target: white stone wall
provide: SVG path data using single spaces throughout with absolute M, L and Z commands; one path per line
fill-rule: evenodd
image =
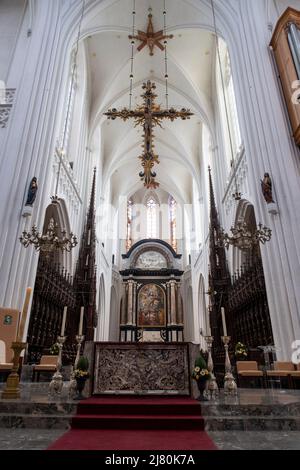
M 55 148 L 61 132 L 61 123 L 63 119 L 63 104 L 67 82 L 67 68 L 75 38 L 75 31 L 62 28 L 63 6 L 61 2 L 56 0 L 49 2 L 35 2 L 31 36 L 27 34 L 31 12 L 27 7 L 19 33 L 9 71 L 7 82 L 17 89 L 8 127 L 1 131 L 2 146 L 0 152 L 0 177 L 3 196 L 0 211 L 0 221 L 2 229 L 0 235 L 1 246 L 0 251 L 0 304 L 22 308 L 26 286 L 34 284 L 38 256 L 32 248 L 24 249 L 18 239 L 24 229 L 29 229 L 34 222 L 41 229 L 43 225 L 45 211 L 55 187 L 56 173 Z M 79 121 L 81 136 L 80 147 L 82 166 L 78 172 L 77 181 L 81 201 L 74 195 L 75 177 L 71 172 L 62 171 L 58 195 L 64 199 L 71 228 L 80 238 L 84 222 L 90 187 L 86 182 L 92 177 L 92 171 L 85 148 L 87 144 L 87 110 L 84 106 Z M 31 218 L 21 217 L 30 179 L 37 175 L 39 187 Z M 74 268 L 75 254 L 68 267 Z M 75 25 L 79 12 L 76 8 L 75 19 Z
M 14 54 L 14 50 L 16 43 L 25 8 L 26 0 L 2 0 L 0 3 L 0 45 L 1 43 L 0 52 L 0 80 L 6 83 L 8 76 L 10 67 Z M 27 35 L 31 33 L 27 31 Z M 28 29 L 29 27 L 29 20 L 28 22 Z
M 245 197 L 254 205 L 257 221 L 262 221 L 273 230 L 272 241 L 262 248 L 262 254 L 275 343 L 279 350 L 279 357 L 290 361 L 292 340 L 300 339 L 300 258 L 299 233 L 300 229 L 299 188 L 300 154 L 291 137 L 285 109 L 268 46 L 274 26 L 279 16 L 288 5 L 297 7 L 298 1 L 216 0 L 217 29 L 229 46 L 241 132 L 244 143 L 244 154 L 241 158 L 240 168 Z M 55 182 L 54 156 L 56 143 L 61 133 L 70 57 L 76 38 L 81 9 L 81 2 L 42 1 L 29 2 L 23 20 L 17 34 L 17 26 L 10 29 L 17 35 L 7 75 L 7 82 L 11 88 L 17 88 L 9 124 L 6 129 L 0 129 L 0 178 L 2 193 L 0 209 L 0 305 L 21 307 L 26 286 L 34 284 L 37 256 L 31 249 L 24 250 L 18 239 L 25 226 L 22 209 L 29 182 L 33 176 L 38 176 L 39 190 L 31 218 L 27 223 L 35 222 L 40 228 Z M 61 184 L 72 228 L 80 237 L 89 194 L 88 180 L 95 162 L 98 169 L 97 194 L 107 202 L 111 201 L 110 191 L 102 187 L 102 170 L 101 135 L 95 144 L 89 134 L 88 119 L 88 105 L 81 102 L 82 115 L 79 120 L 78 154 L 82 163 L 76 176 L 81 201 L 78 210 L 72 209 L 74 186 L 66 174 Z M 198 341 L 201 322 L 198 297 L 200 274 L 207 286 L 208 245 L 207 240 L 208 225 L 207 216 L 207 191 L 198 197 L 203 197 L 203 245 L 192 253 L 191 273 L 186 275 L 187 287 L 191 281 L 193 293 L 193 320 L 189 322 L 187 336 Z M 228 177 L 222 164 L 222 139 L 218 119 L 216 115 L 212 128 L 212 163 L 216 201 L 223 227 L 228 230 L 233 220 L 234 213 L 226 195 L 226 181 Z M 101 315 L 97 339 L 108 339 L 110 292 L 112 282 L 111 265 L 112 244 L 108 237 L 103 239 L 101 228 L 97 246 L 98 282 L 104 278 L 105 306 L 101 306 Z M 212 30 L 212 17 L 209 2 L 198 0 L 189 0 L 186 5 L 193 5 L 198 13 L 184 25 Z M 260 191 L 260 180 L 267 170 L 273 179 L 274 194 L 279 210 L 278 216 L 271 216 Z M 96 31 L 103 5 L 97 0 L 89 0 L 82 28 L 82 36 Z M 207 163 L 203 157 L 199 175 L 194 176 L 207 185 Z M 20 18 L 19 2 L 12 22 L 17 25 Z M 188 288 L 184 290 L 184 306 L 188 301 Z M 27 34 L 31 24 L 31 35 Z
M 243 196 L 254 205 L 257 222 L 261 221 L 273 230 L 272 241 L 262 248 L 262 253 L 268 298 L 275 342 L 278 349 L 278 358 L 291 360 L 291 345 L 294 340 L 300 338 L 300 297 L 297 288 L 300 280 L 299 245 L 296 238 L 299 231 L 299 152 L 291 137 L 284 107 L 268 47 L 271 36 L 268 15 L 264 3 L 257 0 L 246 0 L 241 3 L 237 0 L 231 2 L 236 14 L 230 20 L 228 14 L 230 9 L 217 19 L 217 25 L 226 41 L 230 50 L 240 124 L 245 148 L 238 170 Z M 222 162 L 222 144 L 218 130 L 216 129 L 217 140 L 213 168 L 215 172 L 213 179 L 219 183 L 214 185 L 217 204 L 222 224 L 227 231 L 235 218 L 235 207 L 230 206 L 226 189 L 226 176 Z M 274 195 L 279 211 L 278 215 L 272 216 L 269 212 L 260 190 L 260 180 L 266 171 L 270 172 L 274 187 Z M 204 276 L 207 285 L 207 267 L 208 257 L 206 244 L 197 259 L 193 284 L 195 291 L 200 273 Z M 289 2 L 281 2 L 281 8 L 273 16 L 274 22 L 288 5 L 297 7 Z M 229 265 L 234 269 L 232 253 L 229 253 Z M 221 190 L 223 185 L 218 182 L 225 181 L 225 191 Z M 220 1 L 217 9 L 220 14 L 222 6 Z

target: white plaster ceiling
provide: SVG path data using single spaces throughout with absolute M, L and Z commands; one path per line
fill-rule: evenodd
M 167 1 L 167 18 L 168 32 L 173 34 L 174 38 L 168 42 L 169 106 L 189 108 L 195 115 L 189 121 L 163 122 L 163 129 L 157 128 L 155 132 L 155 149 L 161 164 L 156 165 L 157 179 L 163 189 L 175 194 L 185 202 L 190 202 L 191 198 L 192 179 L 199 175 L 199 158 L 201 158 L 201 134 L 203 121 L 212 128 L 212 65 L 215 41 L 213 36 L 210 32 L 195 27 L 195 19 L 199 12 L 188 2 L 180 0 Z M 108 121 L 103 114 L 107 109 L 113 107 L 117 108 L 128 107 L 129 101 L 129 83 L 131 47 L 129 37 L 132 21 L 132 0 L 121 0 L 112 2 L 105 2 L 98 14 L 93 17 L 85 27 L 85 46 L 90 77 L 91 108 L 90 113 L 91 135 L 100 128 L 102 139 L 102 147 L 103 173 L 106 183 L 111 179 L 112 197 L 115 202 L 119 195 L 132 194 L 133 189 L 142 187 L 138 174 L 141 168 L 138 158 L 141 152 L 142 138 L 142 129 L 134 128 L 132 122 L 124 122 L 120 120 Z M 149 79 L 157 84 L 157 102 L 165 108 L 164 61 L 164 53 L 157 48 L 151 58 L 147 47 L 140 52 L 135 52 L 133 106 L 141 103 L 142 83 Z M 138 0 L 136 8 L 136 28 L 146 32 L 148 21 L 148 7 L 152 7 L 154 31 L 162 29 L 163 21 L 163 0 Z

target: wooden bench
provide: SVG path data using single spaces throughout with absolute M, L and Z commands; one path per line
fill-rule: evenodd
M 247 379 L 251 378 L 258 379 L 261 386 L 263 386 L 263 372 L 258 369 L 258 363 L 255 361 L 238 361 L 236 362 L 237 372 L 240 384 L 245 380 L 242 379 Z
M 54 373 L 56 370 L 57 363 L 58 357 L 57 355 L 43 355 L 41 358 L 40 362 L 38 365 L 34 365 L 33 368 L 33 374 L 32 379 L 33 383 L 35 381 L 35 377 L 37 378 L 37 382 L 39 382 L 40 374 L 41 372 Z
M 291 375 L 292 383 L 293 388 L 296 388 L 296 379 L 300 380 L 300 365 L 299 363 L 296 367 L 297 370 L 292 371 L 290 375 Z
M 274 377 L 279 378 L 280 382 L 280 386 L 281 384 L 281 380 L 282 378 L 286 378 L 288 380 L 288 384 L 289 388 L 292 388 L 292 381 L 291 374 L 296 371 L 295 370 L 294 364 L 292 362 L 282 361 L 275 361 L 274 364 L 274 370 L 269 370 L 266 372 L 268 380 L 269 379 Z

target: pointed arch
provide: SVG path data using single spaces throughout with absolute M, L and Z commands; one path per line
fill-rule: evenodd
M 46 208 L 43 227 L 43 234 L 47 231 L 48 226 L 51 219 L 57 224 L 58 228 L 58 235 L 64 230 L 67 232 L 67 236 L 69 236 L 71 230 L 70 225 L 70 221 L 66 204 L 64 200 L 60 198 L 57 202 L 53 202 Z M 55 253 L 55 257 L 54 261 L 58 263 L 66 269 L 70 274 L 72 269 L 72 253 L 64 251 L 64 252 L 58 251 L 60 252 Z
M 254 205 L 249 201 L 243 198 L 239 203 L 236 210 L 235 219 L 235 226 L 238 223 L 246 223 L 252 233 L 255 231 L 257 227 Z M 239 270 L 243 264 L 247 261 L 246 257 L 247 257 L 246 253 L 242 251 L 236 247 L 233 247 L 232 255 L 232 259 L 233 273 Z M 260 250 L 258 247 L 258 253 L 260 256 Z

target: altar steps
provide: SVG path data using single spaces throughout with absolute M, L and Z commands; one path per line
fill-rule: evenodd
M 72 419 L 70 430 L 50 446 L 49 450 L 112 450 L 191 450 L 215 450 L 216 446 L 204 430 L 204 421 L 201 415 L 201 408 L 199 402 L 189 397 L 183 398 L 159 396 L 151 397 L 126 397 L 117 395 L 112 397 L 95 397 L 79 403 L 77 413 Z
M 114 395 L 110 397 L 106 395 L 101 396 L 96 396 L 90 399 L 83 400 L 78 404 L 77 413 L 80 414 L 105 414 L 108 409 L 113 409 L 113 414 L 123 414 L 125 409 L 127 414 L 132 414 L 132 413 L 148 415 L 170 414 L 183 415 L 199 415 L 200 411 L 199 402 L 189 397 L 167 397 L 161 396 L 157 397 L 153 396 L 138 396 L 138 397 L 130 395 L 125 396 L 119 395 Z
M 78 405 L 77 414 L 72 418 L 71 427 L 75 429 L 160 429 L 204 430 L 204 421 L 201 415 L 201 409 L 198 402 L 190 398 L 142 397 L 137 398 L 133 397 L 124 398 L 116 396 L 111 398 L 103 397 L 96 397 L 82 402 Z

